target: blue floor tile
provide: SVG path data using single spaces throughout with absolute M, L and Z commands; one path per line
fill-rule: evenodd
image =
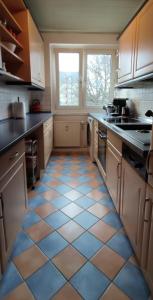
M 15 256 L 17 256 L 21 254 L 21 253 L 29 248 L 34 244 L 33 242 L 27 235 L 24 231 L 20 231 L 22 232 L 18 233 L 16 240 L 13 246 L 13 249 L 11 254 L 11 258 Z
M 78 179 L 79 182 L 81 183 L 85 183 L 91 180 L 91 178 L 87 176 L 83 175 L 85 176 L 80 176 Z
M 88 185 L 81 185 L 75 188 L 75 190 L 76 190 L 83 194 L 86 194 L 92 191 L 93 188 Z
M 102 218 L 103 221 L 109 225 L 110 225 L 116 229 L 119 229 L 123 227 L 121 226 L 123 226 L 119 217 L 117 213 L 113 212 L 108 213 L 107 215 Z
M 9 263 L 1 281 L 0 282 L 0 299 L 4 299 L 3 297 L 7 294 L 11 292 L 11 290 L 15 289 L 18 285 L 22 283 L 23 280 L 17 270 L 13 263 Z
M 35 192 L 36 191 L 40 193 L 45 192 L 50 190 L 50 188 L 44 185 L 39 185 L 41 186 L 36 186 L 35 188 Z
M 73 286 L 74 286 L 84 299 L 89 300 L 94 300 L 99 299 L 99 297 L 103 294 L 105 290 L 108 286 L 110 282 L 108 278 L 101 272 L 89 262 L 83 266 L 79 272 L 74 275 L 70 281 Z
M 56 232 L 53 232 L 53 233 L 49 235 L 38 243 L 38 245 L 42 251 L 43 252 L 50 258 L 54 257 L 56 255 L 68 245 L 67 241 L 64 240 L 61 235 Z
M 50 176 L 45 174 L 46 175 L 42 175 L 44 176 L 39 180 L 44 183 L 51 181 L 51 177 Z
M 73 189 L 69 187 L 66 185 L 62 184 L 60 185 L 59 185 L 53 188 L 56 190 L 56 191 L 62 194 L 64 194 L 71 191 Z
M 105 185 L 101 185 L 103 186 L 98 187 L 98 190 L 104 193 L 108 193 L 107 187 Z
M 38 196 L 32 198 L 28 203 L 29 208 L 33 209 L 41 205 L 46 203 L 46 201 L 42 196 L 38 195 Z
M 83 233 L 78 239 L 73 242 L 73 246 L 82 253 L 87 259 L 91 258 L 101 247 L 102 249 L 103 243 L 98 240 L 91 234 L 87 232 Z
M 82 207 L 82 208 L 86 209 L 93 205 L 95 202 L 93 199 L 89 198 L 86 196 L 80 198 L 76 200 L 75 199 L 75 203 Z
M 64 175 L 60 175 L 62 176 L 58 177 L 58 179 L 65 183 L 66 183 L 72 180 L 72 177 Z
M 125 259 L 127 260 L 131 256 L 134 254 L 133 251 L 133 250 L 129 241 L 126 235 L 125 235 L 121 233 L 118 233 L 112 237 L 108 242 L 107 245 L 117 252 L 118 253 Z
M 33 211 L 29 211 L 25 216 L 22 224 L 22 228 L 25 229 L 32 226 L 32 225 L 37 223 L 42 219 Z
M 99 219 L 91 214 L 91 213 L 84 211 L 74 218 L 75 221 L 80 224 L 83 228 L 87 229 L 89 228 L 96 223 Z
M 140 270 L 137 267 L 130 263 L 126 263 L 128 264 L 121 270 L 117 276 L 114 281 L 117 286 L 131 298 L 129 299 L 136 300 L 148 300 L 150 294 L 149 289 Z
M 105 198 L 104 198 L 97 203 L 100 203 L 105 206 L 111 209 L 114 209 L 115 207 L 112 200 L 110 199 L 112 198 L 107 197 Z
M 66 281 L 62 275 L 57 269 L 51 262 L 48 262 L 40 269 L 36 272 L 30 277 L 26 280 L 27 284 L 31 290 L 36 300 L 49 300 L 66 282 Z
M 63 208 L 71 202 L 72 201 L 69 201 L 66 197 L 62 196 L 57 198 L 51 201 L 53 202 L 51 202 L 54 206 L 55 207 L 58 209 L 62 209 Z
M 46 218 L 45 219 L 46 222 L 55 229 L 57 229 L 66 223 L 71 219 L 60 211 L 58 211 L 50 215 Z

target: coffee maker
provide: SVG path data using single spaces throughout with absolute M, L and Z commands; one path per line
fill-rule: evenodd
M 115 108 L 116 115 L 120 116 L 123 115 L 123 111 L 125 112 L 124 114 L 126 115 L 129 113 L 126 113 L 126 100 L 127 102 L 128 98 L 114 98 L 113 100 L 113 104 Z

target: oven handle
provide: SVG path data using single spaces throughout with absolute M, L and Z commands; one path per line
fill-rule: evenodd
M 97 133 L 100 138 L 100 139 L 105 140 L 107 139 L 107 135 L 103 134 L 102 133 L 102 132 L 98 130 L 96 133 Z

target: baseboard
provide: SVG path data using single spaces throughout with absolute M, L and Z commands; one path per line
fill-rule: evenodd
M 54 148 L 52 152 L 54 155 L 54 153 L 58 153 L 62 152 L 63 153 L 74 152 L 78 153 L 76 152 L 81 153 L 89 153 L 88 148 L 86 147 L 84 148 Z

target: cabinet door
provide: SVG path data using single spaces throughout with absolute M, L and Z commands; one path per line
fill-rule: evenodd
M 80 147 L 80 122 L 75 122 L 55 121 L 54 132 L 54 146 L 57 147 Z
M 127 28 L 123 33 L 120 38 L 119 41 L 119 62 L 118 81 L 120 83 L 126 81 L 133 78 L 133 73 L 134 55 L 134 50 L 135 34 L 136 24 L 136 20 L 134 20 Z
M 147 247 L 148 251 L 147 260 L 147 276 L 152 290 L 153 292 L 153 189 L 150 187 L 149 186 L 148 193 L 148 199 L 150 200 L 151 204 L 151 222 L 150 226 L 149 243 L 149 247 Z M 147 244 L 146 246 L 148 246 Z
M 98 156 L 98 133 L 97 135 L 98 129 L 98 123 L 95 119 L 94 122 L 94 159 L 97 160 Z
M 3 179 L 0 185 L 0 193 L 2 204 L 3 225 L 5 238 L 5 247 L 1 250 L 3 251 L 2 255 L 3 259 L 2 264 L 4 270 L 5 265 L 10 252 L 17 233 L 19 231 L 23 216 L 26 210 L 26 202 L 27 196 L 26 191 L 25 166 L 25 161 L 23 156 L 19 161 L 9 172 Z
M 136 37 L 135 58 L 135 62 L 134 77 L 140 76 L 148 73 L 153 72 L 153 40 L 152 36 L 153 20 L 153 1 L 151 0 L 144 6 L 144 8 L 140 12 L 137 18 L 137 32 Z
M 28 18 L 29 34 L 29 38 L 30 54 L 30 58 L 31 74 L 31 78 L 32 82 L 43 87 L 44 87 L 44 48 L 43 41 L 37 28 L 30 14 L 28 14 Z
M 108 141 L 107 145 L 106 160 L 106 181 L 107 187 L 111 196 L 115 206 L 118 212 L 119 212 L 120 204 L 120 187 L 121 169 L 121 157 L 110 143 Z
M 52 127 L 49 127 L 44 133 L 44 163 L 46 168 L 46 166 L 48 161 L 52 150 L 53 142 L 52 143 L 53 137 L 53 132 Z
M 142 242 L 143 228 L 144 211 L 145 199 L 145 194 L 146 186 L 144 181 L 127 162 L 123 159 L 122 164 L 122 174 L 121 179 L 122 177 L 121 190 L 121 206 L 120 215 L 132 245 L 139 260 L 140 259 L 141 253 Z

